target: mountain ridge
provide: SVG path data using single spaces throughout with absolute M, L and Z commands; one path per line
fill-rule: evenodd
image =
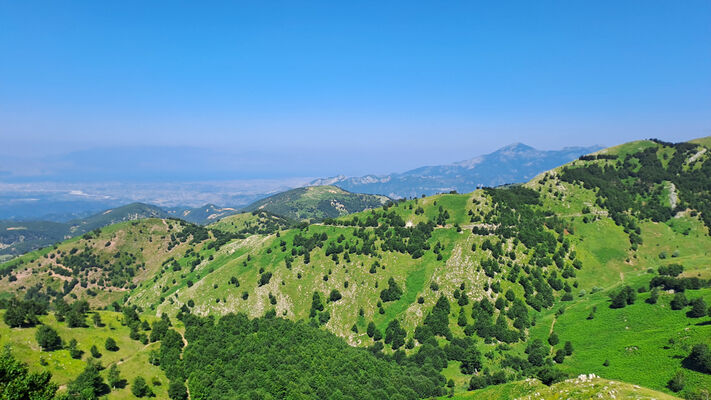
M 565 147 L 560 150 L 539 150 L 522 143 L 512 143 L 491 153 L 448 164 L 418 167 L 404 172 L 381 175 L 370 174 L 358 177 L 348 177 L 341 175 L 313 180 L 309 185 L 336 185 L 346 190 L 364 193 L 380 194 L 395 198 L 405 198 L 454 191 L 466 193 L 480 187 L 526 182 L 539 173 L 573 160 L 582 155 L 601 150 L 603 146 L 579 146 Z
M 241 209 L 246 212 L 265 211 L 297 221 L 307 220 L 312 221 L 320 221 L 326 218 L 333 218 L 360 211 L 381 206 L 390 200 L 385 196 L 350 192 L 333 185 L 314 185 L 281 192 L 255 202 Z

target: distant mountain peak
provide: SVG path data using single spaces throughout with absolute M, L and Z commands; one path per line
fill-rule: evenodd
M 515 142 L 501 148 L 496 151 L 497 152 L 513 152 L 534 151 L 538 151 L 537 149 L 533 148 L 533 147 L 520 142 Z
M 326 178 L 322 178 L 314 180 L 309 183 L 309 186 L 320 186 L 333 185 L 340 182 L 348 178 L 344 175 L 338 175 L 336 176 Z
M 397 198 L 418 196 L 422 194 L 432 194 L 456 190 L 463 193 L 469 192 L 481 186 L 496 186 L 509 183 L 517 183 L 527 181 L 539 173 L 569 162 L 581 156 L 601 149 L 601 146 L 581 147 L 567 147 L 560 150 L 540 150 L 520 142 L 514 142 L 491 153 L 446 165 L 425 166 L 404 172 L 385 175 L 367 175 L 359 177 L 346 177 L 342 175 L 312 181 L 309 185 L 335 185 L 352 192 L 376 194 L 386 194 L 390 197 Z

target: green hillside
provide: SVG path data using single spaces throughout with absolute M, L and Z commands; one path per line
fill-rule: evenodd
M 0 269 L 0 294 L 9 295 L 24 292 L 45 300 L 59 295 L 69 301 L 81 298 L 87 299 L 93 306 L 102 307 L 123 299 L 140 283 L 153 277 L 164 262 L 171 257 L 180 257 L 202 247 L 192 239 L 210 236 L 206 229 L 178 220 L 145 219 L 111 225 L 100 230 L 90 232 L 57 245 L 26 254 L 2 265 Z
M 120 378 L 131 383 L 139 374 L 149 382 L 157 398 L 167 398 L 168 380 L 162 370 L 149 362 L 150 352 L 159 350 L 160 346 L 159 342 L 145 343 L 130 339 L 130 328 L 122 323 L 123 317 L 121 313 L 106 311 L 96 311 L 90 315 L 85 316 L 86 327 L 69 327 L 67 321 L 58 322 L 53 314 L 40 317 L 41 323 L 56 330 L 63 343 L 65 348 L 54 351 L 41 351 L 35 338 L 38 328 L 10 328 L 5 324 L 0 324 L 0 346 L 10 345 L 13 355 L 31 365 L 31 370 L 45 370 L 51 372 L 54 382 L 64 387 L 80 375 L 92 358 L 90 349 L 95 345 L 100 353 L 98 360 L 105 369 L 99 373 L 106 380 L 111 365 L 116 365 L 120 372 Z M 128 399 L 135 398 L 130 392 L 130 385 L 126 384 L 124 386 L 107 392 L 107 399 Z M 81 352 L 81 359 L 72 358 L 67 345 L 73 339 L 77 341 L 76 349 Z M 106 351 L 105 344 L 108 338 L 114 339 L 119 347 L 116 351 Z M 96 326 L 92 321 L 93 314 L 98 314 L 103 326 Z M 145 320 L 154 323 L 156 318 L 146 317 Z M 5 312 L 0 312 L 4 318 Z
M 311 186 L 291 190 L 277 194 L 255 202 L 244 208 L 244 211 L 262 210 L 297 221 L 318 221 L 328 218 L 334 218 L 348 214 L 382 206 L 389 200 L 384 196 L 348 192 L 335 186 Z
M 60 297 L 67 303 L 86 298 L 94 306 L 136 311 L 148 320 L 165 315 L 174 321 L 187 321 L 197 331 L 187 337 L 186 353 L 205 344 L 190 342 L 212 329 L 201 317 L 243 313 L 251 318 L 282 317 L 331 332 L 353 346 L 366 348 L 376 358 L 441 374 L 440 389 L 468 398 L 532 396 L 519 382 L 533 378 L 553 386 L 530 383 L 543 398 L 587 398 L 616 391 L 617 398 L 660 398 L 653 391 L 688 398 L 702 398 L 711 385 L 711 355 L 703 346 L 711 346 L 711 155 L 705 138 L 692 143 L 634 142 L 605 150 L 542 174 L 524 185 L 481 189 L 469 194 L 446 194 L 389 203 L 373 209 L 333 218 L 323 209 L 322 223 L 294 226 L 274 213 L 296 219 L 310 206 L 303 206 L 309 191 L 331 191 L 327 187 L 306 188 L 294 198 L 262 203 L 255 212 L 231 216 L 205 228 L 173 220 L 152 219 L 109 226 L 87 237 L 77 238 L 1 265 L 0 291 L 40 302 Z M 186 383 L 191 393 L 229 393 L 229 389 L 182 372 L 185 366 L 166 370 L 173 383 Z M 603 378 L 590 383 L 592 392 L 580 392 L 566 378 L 592 373 Z M 266 392 L 312 394 L 279 381 Z M 256 332 L 273 332 L 256 319 L 251 328 Z M 229 372 L 212 365 L 215 375 L 229 381 Z M 17 358 L 35 364 L 31 354 L 17 351 Z M 176 348 L 166 357 L 172 361 L 181 350 Z M 221 351 L 217 345 L 203 352 Z M 282 211 L 269 208 L 279 203 Z
M 217 230 L 234 234 L 252 235 L 253 234 L 270 234 L 282 230 L 288 229 L 294 226 L 294 222 L 286 218 L 264 211 L 257 210 L 252 212 L 235 214 L 224 218 L 216 222 L 212 223 L 209 227 Z
M 47 246 L 52 245 L 66 239 L 74 237 L 110 225 L 125 221 L 130 221 L 148 218 L 167 218 L 168 214 L 158 207 L 141 203 L 133 203 L 123 206 L 106 210 L 100 213 L 81 219 L 73 220 L 66 223 L 61 223 L 46 221 L 0 221 L 0 256 L 14 257 Z

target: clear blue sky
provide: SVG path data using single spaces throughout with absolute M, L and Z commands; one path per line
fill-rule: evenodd
M 285 154 L 300 152 L 314 162 L 323 161 L 323 174 L 384 172 L 469 158 L 515 141 L 546 149 L 571 145 L 614 144 L 639 138 L 654 137 L 677 141 L 711 135 L 711 1 L 561 1 L 421 2 L 415 1 L 325 2 L 37 1 L 0 1 L 0 154 L 19 156 L 128 145 L 195 146 L 226 152 L 258 154 L 277 163 L 296 163 Z

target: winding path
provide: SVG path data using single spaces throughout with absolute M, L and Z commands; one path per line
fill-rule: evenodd
M 184 344 L 183 349 L 183 350 L 188 346 L 188 342 L 182 332 L 178 332 L 180 335 Z M 188 397 L 188 399 L 191 399 L 191 396 L 189 387 L 189 383 L 187 379 L 186 380 L 185 384 Z M 182 358 L 182 350 L 181 352 L 181 360 Z

